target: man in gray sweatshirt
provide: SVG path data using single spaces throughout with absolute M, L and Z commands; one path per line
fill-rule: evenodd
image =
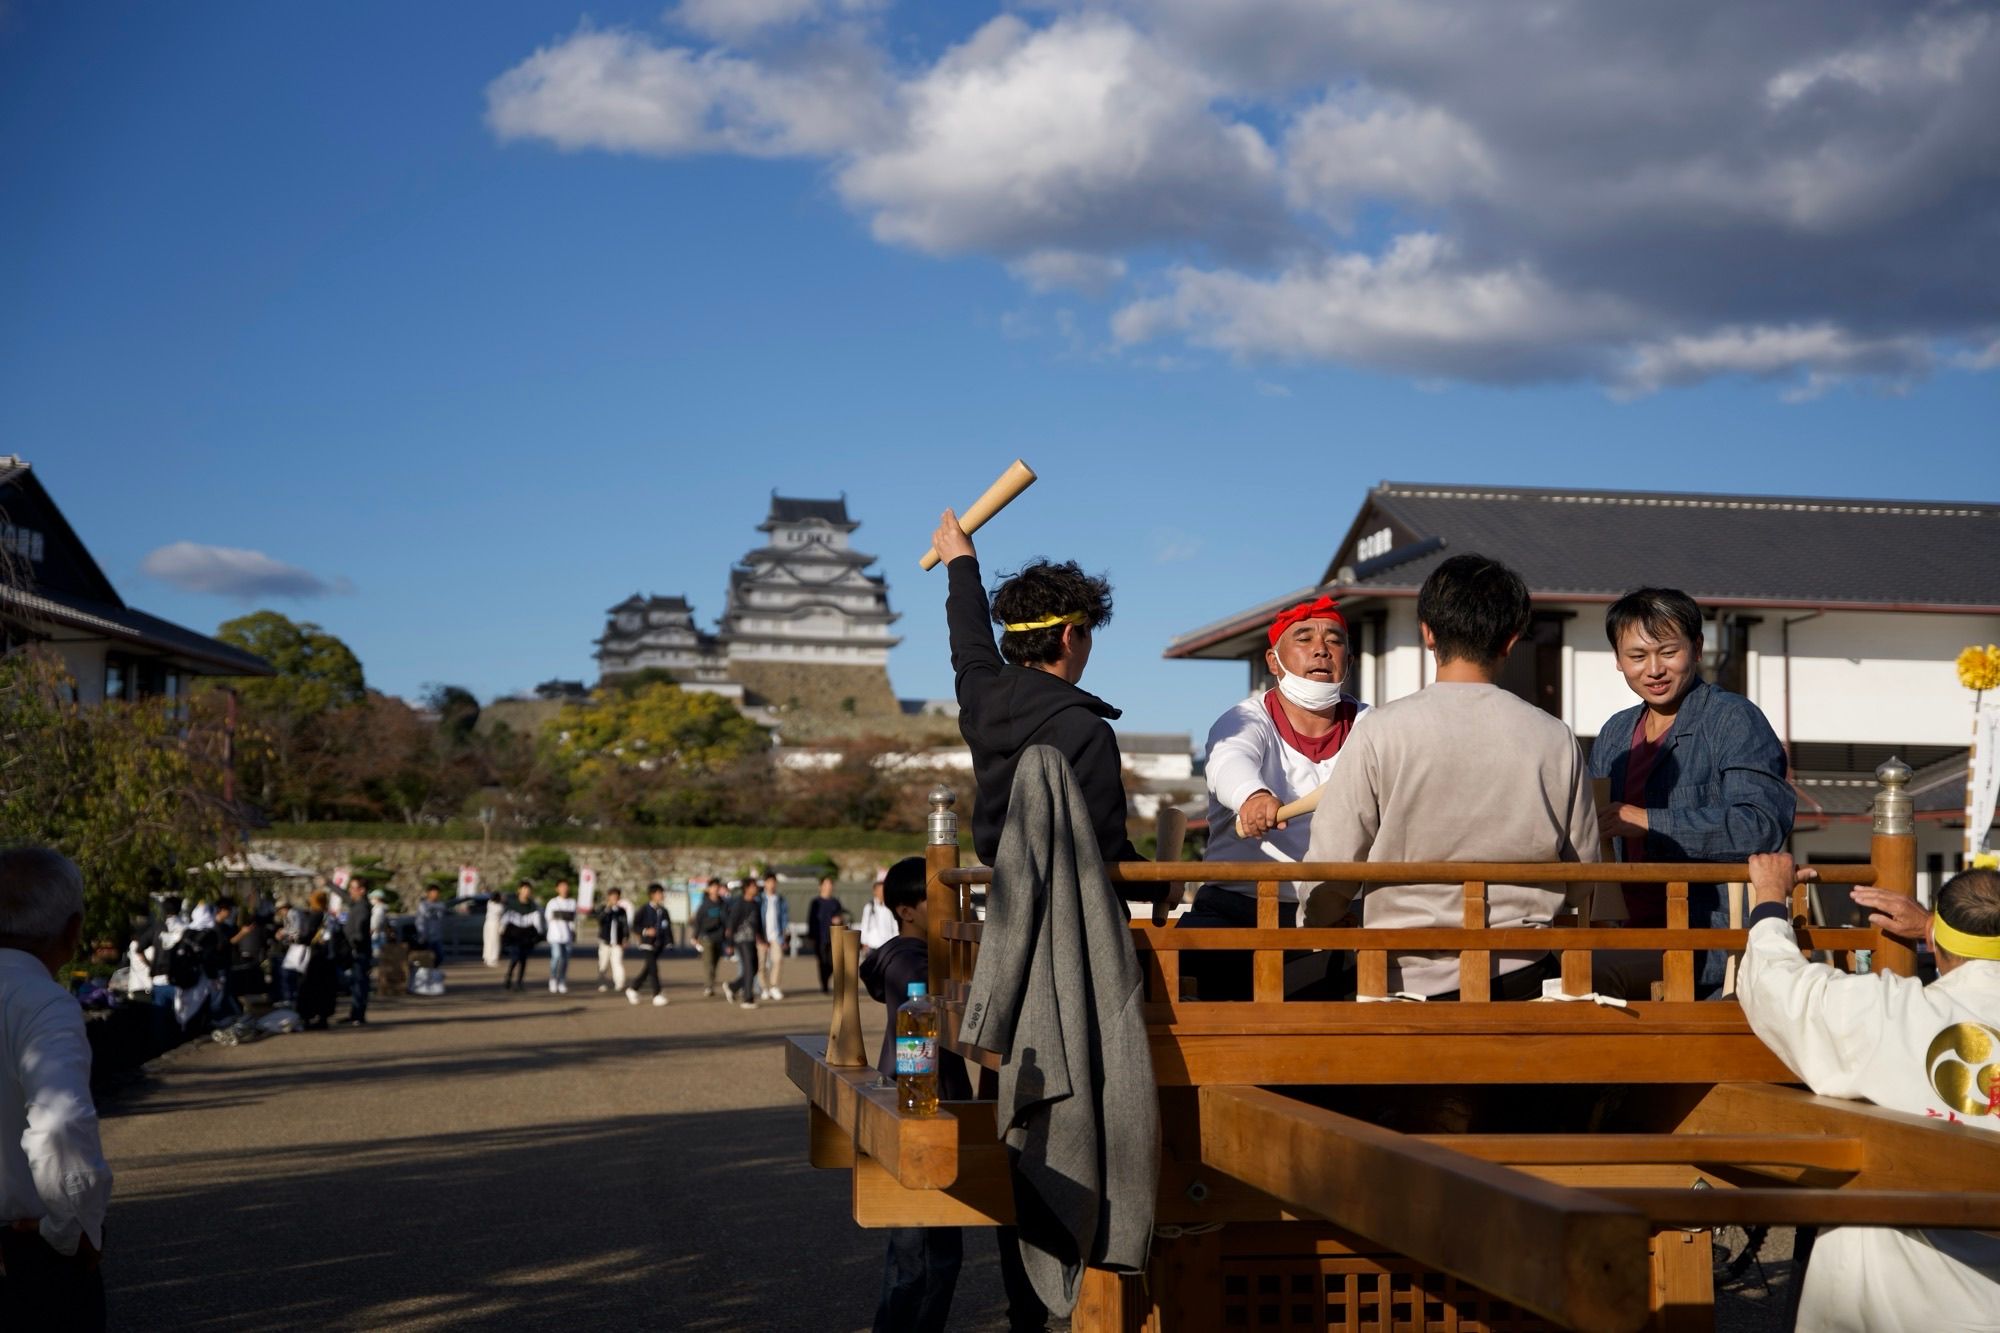
M 1416 605 L 1425 646 L 1436 655 L 1436 681 L 1417 693 L 1371 709 L 1357 720 L 1313 818 L 1308 862 L 1416 862 L 1429 861 L 1598 861 L 1598 830 L 1587 764 L 1567 725 L 1493 682 L 1530 618 L 1529 596 L 1518 574 L 1495 561 L 1469 553 L 1446 560 L 1425 580 Z M 1462 927 L 1462 883 L 1372 885 L 1362 900 L 1363 925 L 1376 928 Z M 1490 884 L 1486 922 L 1490 928 L 1547 927 L 1568 898 L 1579 901 L 1591 887 Z M 1389 990 L 1437 999 L 1459 998 L 1459 965 L 1455 954 L 1406 953 L 1392 957 Z M 1545 951 L 1495 953 L 1492 998 L 1538 999 L 1543 980 L 1560 975 L 1556 957 Z M 1299 885 L 1301 925 L 1328 926 L 1345 915 L 1360 885 L 1328 881 Z

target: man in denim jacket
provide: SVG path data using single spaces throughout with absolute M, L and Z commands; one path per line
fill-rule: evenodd
M 1730 862 L 1784 848 L 1797 806 L 1782 745 L 1756 704 L 1701 680 L 1702 622 L 1698 604 L 1679 590 L 1642 588 L 1619 599 L 1607 611 L 1606 628 L 1620 672 L 1642 703 L 1612 716 L 1597 735 L 1590 757 L 1591 776 L 1610 779 L 1609 801 L 1598 813 L 1605 835 L 1619 838 L 1623 862 Z M 1664 926 L 1664 891 L 1652 886 L 1627 886 L 1628 925 Z M 1690 885 L 1690 925 L 1728 926 L 1717 885 Z M 1712 993 L 1724 980 L 1724 954 L 1704 953 L 1697 980 L 1701 992 Z

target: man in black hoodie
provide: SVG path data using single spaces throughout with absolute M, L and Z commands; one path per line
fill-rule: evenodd
M 1085 574 L 1076 563 L 1034 562 L 1000 585 L 989 608 L 974 547 L 951 510 L 945 510 L 932 541 L 948 573 L 947 618 L 962 733 L 972 753 L 976 790 L 972 819 L 974 851 L 982 863 L 993 864 L 1021 751 L 1033 744 L 1048 744 L 1064 755 L 1084 793 L 1105 862 L 1142 860 L 1129 839 L 1121 755 L 1110 723 L 1121 712 L 1077 685 L 1090 657 L 1093 631 L 1111 618 L 1111 590 L 1106 579 Z M 1003 632 L 996 650 L 989 622 L 999 622 Z

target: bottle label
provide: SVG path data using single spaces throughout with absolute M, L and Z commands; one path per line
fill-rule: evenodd
M 934 1074 L 936 1067 L 936 1044 L 934 1038 L 919 1036 L 898 1036 L 896 1040 L 896 1071 L 899 1076 Z

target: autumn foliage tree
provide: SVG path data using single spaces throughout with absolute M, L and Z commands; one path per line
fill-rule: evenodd
M 742 812 L 745 795 L 754 795 L 767 771 L 768 734 L 718 695 L 683 690 L 669 682 L 651 681 L 632 689 L 599 690 L 588 703 L 569 704 L 542 730 L 542 752 L 568 786 L 570 812 L 595 823 L 702 824 L 722 822 Z

